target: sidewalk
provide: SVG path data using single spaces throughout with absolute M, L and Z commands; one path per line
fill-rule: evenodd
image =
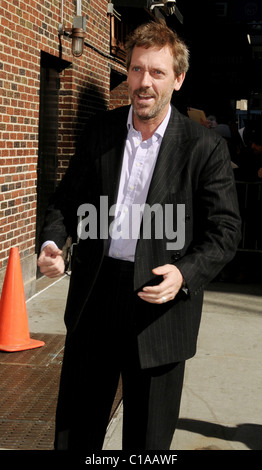
M 178 430 L 173 439 L 171 450 L 262 450 L 262 403 L 261 399 L 262 385 L 262 344 L 261 340 L 262 322 L 262 286 L 213 283 L 205 293 L 203 316 L 200 330 L 197 355 L 187 363 Z M 69 281 L 69 277 L 65 276 L 53 283 L 44 278 L 39 281 L 39 292 L 27 301 L 27 309 L 30 333 L 32 338 L 43 339 L 47 344 L 43 347 L 35 350 L 13 353 L 0 353 L 0 449 L 51 450 L 53 445 L 54 417 L 65 334 L 63 315 Z M 122 407 L 119 395 L 114 404 L 115 411 L 109 424 L 103 450 L 121 450 Z
M 261 339 L 262 325 L 262 285 L 226 285 L 219 283 L 212 284 L 205 294 L 203 313 L 196 356 L 187 362 L 178 429 L 175 434 L 170 450 L 262 450 L 262 343 Z M 121 441 L 120 433 L 121 427 L 122 407 L 110 423 L 104 446 L 107 450 L 120 449 Z

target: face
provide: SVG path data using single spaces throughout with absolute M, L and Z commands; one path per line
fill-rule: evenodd
M 128 87 L 131 100 L 134 110 L 134 119 L 137 121 L 144 121 L 156 120 L 160 123 L 164 118 L 167 112 L 172 95 L 174 90 L 179 90 L 183 82 L 185 74 L 176 77 L 174 72 L 173 63 L 173 57 L 169 45 L 162 48 L 152 47 L 147 49 L 142 47 L 135 47 L 132 54 L 131 63 L 128 72 Z

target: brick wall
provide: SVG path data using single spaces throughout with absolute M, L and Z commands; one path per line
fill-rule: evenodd
M 40 73 L 41 51 L 58 58 L 60 49 L 58 33 L 58 26 L 61 22 L 61 0 L 45 0 L 41 2 L 30 0 L 2 0 L 0 7 L 0 50 L 1 54 L 0 69 L 0 84 L 1 88 L 0 103 L 1 118 L 0 127 L 0 146 L 1 152 L 0 175 L 0 288 L 4 275 L 10 248 L 17 245 L 27 281 L 31 282 L 36 277 L 36 260 L 35 247 L 37 196 L 37 169 L 38 159 Z M 110 56 L 110 19 L 107 14 L 107 0 L 82 0 L 82 13 L 87 18 L 87 33 L 83 55 L 79 58 L 74 58 L 71 53 L 71 39 L 66 36 L 61 36 L 61 58 L 68 65 L 60 74 L 58 147 L 58 163 L 57 178 L 61 178 L 74 151 L 76 137 L 80 131 L 87 117 L 98 110 L 115 107 L 127 103 L 125 83 L 112 91 L 112 98 L 110 102 L 110 72 L 112 67 L 118 72 L 125 73 L 124 64 Z M 71 28 L 75 10 L 75 0 L 63 0 L 63 20 L 65 28 Z

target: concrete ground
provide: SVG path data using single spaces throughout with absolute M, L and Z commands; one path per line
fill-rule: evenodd
M 203 313 L 196 356 L 187 362 L 183 394 L 178 428 L 173 439 L 171 450 L 262 450 L 262 402 L 261 398 L 262 386 L 262 343 L 261 339 L 262 323 L 262 293 L 261 284 L 229 284 L 220 282 L 211 284 L 205 293 Z M 45 334 L 63 337 L 65 331 L 63 316 L 69 282 L 69 278 L 65 276 L 54 282 L 43 278 L 38 282 L 38 292 L 27 301 L 27 312 L 31 336 Z M 122 405 L 120 403 L 109 424 L 103 450 L 121 450 Z
M 226 285 L 219 283 L 210 286 L 209 290 L 205 292 L 203 314 L 198 343 L 198 350 L 196 356 L 187 362 L 180 414 L 179 425 L 172 442 L 171 450 L 262 450 L 262 343 L 261 339 L 262 325 L 262 292 L 261 285 Z M 109 425 L 104 447 L 106 449 L 120 449 L 122 408 Z
M 261 284 L 229 284 L 220 282 L 211 284 L 205 293 L 203 313 L 196 356 L 187 362 L 179 424 L 172 443 L 172 450 L 215 449 L 220 450 L 262 450 L 262 343 L 261 339 L 262 323 L 262 291 Z M 48 286 L 27 302 L 30 331 L 64 334 L 63 313 L 69 279 L 65 277 Z M 121 403 L 109 425 L 104 445 L 104 450 L 121 450 L 122 407 Z

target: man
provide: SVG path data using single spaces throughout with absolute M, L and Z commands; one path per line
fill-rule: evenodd
M 75 236 L 78 227 L 79 241 L 74 259 L 65 317 L 67 333 L 56 420 L 56 449 L 100 450 L 102 446 L 111 408 L 121 372 L 123 391 L 123 450 L 169 450 L 178 418 L 185 361 L 195 354 L 203 297 L 203 288 L 234 255 L 239 238 L 239 217 L 229 155 L 223 139 L 189 120 L 170 105 L 172 94 L 181 88 L 188 66 L 188 51 L 184 43 L 162 22 L 152 22 L 138 28 L 127 42 L 128 85 L 132 106 L 117 109 L 91 119 L 67 171 L 48 211 L 42 238 L 44 245 L 38 261 L 41 272 L 53 278 L 65 270 L 61 249 L 68 234 Z M 77 214 L 82 216 L 82 229 L 78 223 Z M 136 213 L 137 207 L 145 209 Z M 173 233 L 169 227 L 171 218 Z

